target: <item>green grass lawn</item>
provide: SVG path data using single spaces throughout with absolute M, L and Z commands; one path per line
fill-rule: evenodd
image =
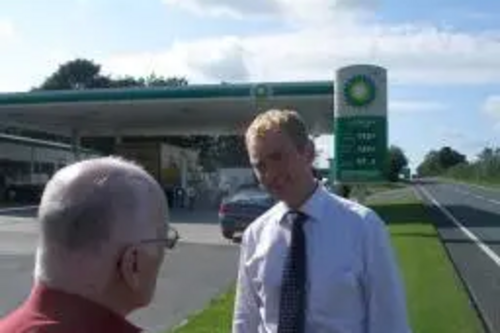
M 231 332 L 231 328 L 232 314 L 234 302 L 234 286 L 231 289 L 211 302 L 203 311 L 187 319 L 187 324 L 183 325 L 171 330 L 171 332 L 180 333 L 227 333 Z
M 446 253 L 437 236 L 434 227 L 430 224 L 428 213 L 409 189 L 406 195 L 399 196 L 397 200 L 389 202 L 378 201 L 368 202 L 380 215 L 388 223 L 392 241 L 397 255 L 406 289 L 410 322 L 415 333 L 472 333 L 481 332 L 481 326 L 477 316 L 460 281 L 447 257 Z M 187 324 L 171 331 L 177 333 L 225 333 L 231 331 L 231 320 L 234 298 L 234 288 L 215 300 L 203 311 L 188 319 Z

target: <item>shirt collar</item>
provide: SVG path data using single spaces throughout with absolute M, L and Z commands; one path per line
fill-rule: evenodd
M 77 325 L 86 327 L 85 331 L 100 332 L 106 332 L 110 331 L 124 333 L 137 333 L 142 331 L 137 327 L 116 313 L 95 302 L 86 299 L 80 296 L 51 288 L 42 283 L 37 283 L 28 300 L 27 306 L 37 313 L 40 313 L 57 322 L 67 325 Z
M 327 192 L 323 185 L 318 182 L 315 190 L 312 194 L 304 203 L 298 210 L 299 211 L 305 213 L 308 217 L 308 221 L 317 221 L 321 220 L 322 216 L 322 205 L 323 199 Z M 280 202 L 279 211 L 278 215 L 280 223 L 283 223 L 287 220 L 284 218 L 286 214 L 292 210 L 284 202 Z

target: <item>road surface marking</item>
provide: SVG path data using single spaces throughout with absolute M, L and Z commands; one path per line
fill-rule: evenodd
M 30 210 L 38 207 L 38 205 L 33 205 L 31 206 L 26 206 L 16 207 L 4 208 L 0 208 L 0 213 L 9 212 L 28 210 Z
M 492 192 L 500 193 L 500 186 L 499 188 L 495 187 L 489 187 L 471 183 L 459 181 L 457 180 L 448 180 L 444 179 L 446 180 L 441 180 L 442 183 L 449 184 L 464 186 L 469 187 L 473 187 L 484 190 Z
M 500 201 L 498 200 L 492 199 L 479 195 L 473 193 L 453 186 L 452 189 L 453 189 L 457 192 L 471 196 L 475 197 L 477 199 L 485 201 L 493 204 L 500 205 Z
M 495 188 L 488 187 L 479 185 L 466 183 L 461 183 L 466 186 L 475 187 L 484 190 L 488 191 L 493 192 L 499 193 L 500 191 L 499 189 Z
M 445 208 L 426 190 L 423 187 L 419 187 L 420 189 L 442 213 L 452 221 L 459 229 L 479 247 L 499 268 L 500 266 L 500 257 L 485 244 L 473 233 L 469 230 L 461 223 Z

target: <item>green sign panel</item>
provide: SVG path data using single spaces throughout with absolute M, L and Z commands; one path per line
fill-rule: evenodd
M 335 179 L 348 183 L 353 182 L 366 182 L 379 181 L 385 178 L 384 174 L 387 146 L 387 122 L 385 117 L 347 117 L 338 119 L 335 126 L 335 142 L 336 152 Z
M 386 70 L 378 66 L 364 65 L 356 65 L 343 68 L 337 72 L 335 101 L 336 105 L 334 135 L 335 158 L 334 173 L 336 181 L 343 183 L 361 183 L 385 181 L 386 175 L 387 139 L 387 93 Z

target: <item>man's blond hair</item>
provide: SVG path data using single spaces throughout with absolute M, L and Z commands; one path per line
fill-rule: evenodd
M 270 131 L 278 130 L 288 135 L 294 144 L 299 149 L 304 149 L 310 141 L 308 129 L 303 119 L 296 111 L 287 109 L 282 110 L 278 109 L 271 109 L 258 115 L 251 123 L 246 132 L 245 138 L 247 143 L 248 143 L 256 138 L 261 137 Z

